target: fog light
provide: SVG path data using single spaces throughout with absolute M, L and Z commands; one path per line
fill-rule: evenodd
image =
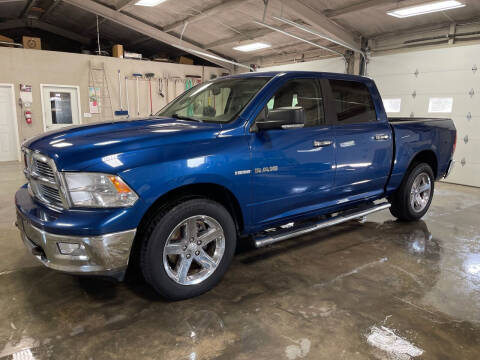
M 61 254 L 66 255 L 81 255 L 80 252 L 81 245 L 77 243 L 70 243 L 59 242 L 57 245 Z

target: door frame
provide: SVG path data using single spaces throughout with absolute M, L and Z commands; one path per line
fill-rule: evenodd
M 81 104 L 80 95 L 80 86 L 74 85 L 69 85 L 47 84 L 40 84 L 41 103 L 42 107 L 42 109 L 43 132 L 47 131 L 46 125 L 44 95 L 43 91 L 45 87 L 71 88 L 75 88 L 77 90 L 77 94 L 78 112 L 79 124 L 82 124 L 81 108 L 82 108 Z
M 17 115 L 17 106 L 16 101 L 15 88 L 14 84 L 10 83 L 0 83 L 0 87 L 6 87 L 11 89 L 11 101 L 13 112 L 14 123 L 15 129 L 15 137 L 17 148 L 17 160 L 21 162 L 21 151 L 19 129 L 19 125 Z

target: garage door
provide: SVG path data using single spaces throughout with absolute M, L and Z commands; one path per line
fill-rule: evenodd
M 368 75 L 375 80 L 383 97 L 389 104 L 390 111 L 388 116 L 449 117 L 453 118 L 458 133 L 457 148 L 454 158 L 457 162 L 454 170 L 447 181 L 459 184 L 480 187 L 480 157 L 478 153 L 480 149 L 480 46 L 463 46 L 402 53 L 390 55 L 373 57 L 369 64 Z
M 19 151 L 17 141 L 18 131 L 15 116 L 14 89 L 12 85 L 8 85 L 0 84 L 0 161 L 11 161 L 19 159 Z

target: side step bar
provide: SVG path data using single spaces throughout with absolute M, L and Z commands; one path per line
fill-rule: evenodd
M 261 236 L 254 239 L 255 246 L 258 248 L 282 241 L 319 230 L 328 227 L 352 220 L 363 217 L 370 214 L 386 209 L 390 208 L 391 204 L 389 203 L 382 203 L 356 212 L 345 214 L 340 214 L 332 218 L 326 219 L 312 225 L 309 225 L 276 235 L 268 236 Z

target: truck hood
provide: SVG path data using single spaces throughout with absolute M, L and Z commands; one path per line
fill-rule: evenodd
M 64 171 L 69 170 L 78 171 L 90 168 L 102 158 L 144 152 L 155 148 L 159 150 L 166 145 L 174 145 L 184 149 L 185 144 L 191 144 L 197 141 L 203 141 L 216 138 L 221 130 L 221 125 L 212 123 L 200 123 L 161 117 L 138 119 L 108 123 L 100 123 L 70 127 L 46 133 L 26 141 L 23 146 L 32 150 L 37 151 L 54 159 L 59 170 Z

